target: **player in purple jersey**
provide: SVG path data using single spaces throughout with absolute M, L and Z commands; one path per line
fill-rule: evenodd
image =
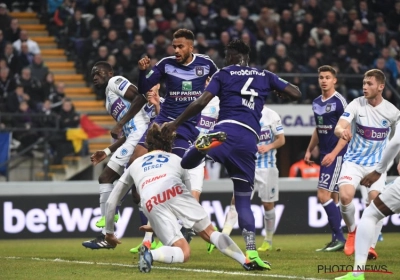
M 250 199 L 253 187 L 255 172 L 255 163 L 260 125 L 261 112 L 266 98 L 274 89 L 290 99 L 297 99 L 301 97 L 301 92 L 294 86 L 270 72 L 249 67 L 248 65 L 250 49 L 242 40 L 233 40 L 227 45 L 225 62 L 227 66 L 214 74 L 204 93 L 195 101 L 178 117 L 163 128 L 168 131 L 177 129 L 185 121 L 201 112 L 214 96 L 218 96 L 220 100 L 220 108 L 218 121 L 213 130 L 197 139 L 194 146 L 190 147 L 183 158 L 181 164 L 183 168 L 192 168 L 198 165 L 206 156 L 210 159 L 224 164 L 234 184 L 235 205 L 238 212 L 239 226 L 242 230 L 246 245 L 247 254 L 250 259 L 258 260 L 259 265 L 263 264 L 256 251 L 255 236 L 255 220 L 252 212 Z M 269 265 L 264 265 L 264 269 L 269 269 Z
M 310 160 L 312 151 L 318 144 L 320 151 L 321 167 L 317 193 L 318 199 L 324 208 L 328 217 L 329 224 L 332 232 L 332 239 L 325 247 L 315 250 L 321 252 L 330 252 L 344 250 L 345 239 L 341 230 L 341 217 L 340 210 L 337 206 L 338 202 L 338 189 L 337 182 L 341 168 L 343 155 L 345 154 L 347 146 L 347 141 L 337 138 L 334 133 L 334 129 L 347 104 L 345 98 L 335 90 L 336 78 L 336 70 L 331 66 L 325 65 L 318 68 L 319 78 L 319 84 L 322 94 L 313 101 L 313 109 L 316 125 L 306 152 L 304 160 L 310 165 L 314 163 Z

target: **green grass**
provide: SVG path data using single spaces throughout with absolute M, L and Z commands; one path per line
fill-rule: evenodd
M 81 245 L 82 239 L 46 239 L 24 240 L 0 240 L 0 256 L 1 266 L 0 279 L 135 279 L 230 279 L 257 278 L 264 275 L 268 279 L 288 279 L 282 276 L 294 276 L 290 279 L 300 279 L 304 277 L 323 279 L 331 279 L 344 274 L 340 273 L 330 274 L 318 273 L 318 265 L 352 265 L 354 259 L 345 256 L 342 252 L 330 253 L 318 253 L 314 250 L 324 245 L 329 239 L 329 235 L 276 235 L 274 239 L 274 251 L 259 254 L 262 258 L 272 263 L 272 270 L 264 272 L 245 272 L 239 264 L 223 255 L 216 248 L 210 256 L 206 251 L 206 243 L 196 236 L 191 244 L 192 252 L 191 258 L 188 263 L 171 265 L 156 263 L 150 274 L 141 274 L 137 268 L 137 255 L 129 254 L 129 249 L 137 245 L 142 240 L 135 238 L 122 238 L 123 243 L 114 250 L 92 250 L 86 249 Z M 378 260 L 369 262 L 367 264 L 386 265 L 393 275 L 372 273 L 366 275 L 366 279 L 400 279 L 400 268 L 398 264 L 400 249 L 399 235 L 394 233 L 385 233 L 383 242 L 378 242 L 377 251 L 379 255 Z M 219 274 L 200 271 L 194 271 L 195 269 L 245 273 L 246 275 Z M 235 235 L 234 240 L 243 248 L 244 242 L 241 237 Z M 260 236 L 257 241 L 260 246 L 263 239 Z M 282 277 L 272 277 L 277 274 Z M 19 258 L 10 259 L 11 256 Z M 58 262 L 54 259 L 64 260 Z

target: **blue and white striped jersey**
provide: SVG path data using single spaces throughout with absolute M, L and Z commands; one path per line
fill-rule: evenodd
M 377 106 L 373 107 L 368 103 L 366 98 L 362 96 L 353 100 L 346 108 L 341 118 L 346 120 L 351 124 L 353 137 L 350 143 L 344 158 L 344 161 L 352 162 L 362 166 L 375 166 L 381 159 L 383 151 L 385 148 L 391 133 L 394 133 L 395 128 L 399 120 L 400 112 L 396 107 L 385 99 Z
M 284 130 L 282 125 L 280 116 L 274 111 L 264 106 L 262 112 L 262 116 L 260 120 L 261 132 L 259 136 L 260 140 L 259 145 L 267 145 L 275 141 L 275 135 L 283 134 Z M 257 153 L 256 156 L 257 156 L 256 163 L 256 168 L 267 168 L 276 167 L 276 149 L 273 149 L 263 154 Z
M 125 99 L 124 95 L 127 90 L 132 84 L 125 78 L 121 76 L 115 76 L 110 79 L 107 86 L 105 91 L 106 97 L 106 101 L 105 105 L 107 110 L 112 117 L 117 121 L 118 121 L 126 114 L 129 109 L 131 105 L 130 101 Z M 136 115 L 123 126 L 123 131 L 126 137 L 131 133 L 135 132 L 139 126 L 144 125 L 148 125 L 149 121 L 150 121 L 149 117 L 143 108 L 136 114 Z

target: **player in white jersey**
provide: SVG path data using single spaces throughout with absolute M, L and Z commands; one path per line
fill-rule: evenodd
M 345 255 L 352 255 L 354 252 L 354 241 L 356 229 L 355 220 L 355 207 L 352 201 L 354 197 L 356 189 L 364 176 L 374 170 L 381 159 L 384 148 L 385 149 L 390 133 L 394 133 L 400 114 L 399 110 L 392 104 L 382 98 L 382 92 L 385 86 L 385 76 L 383 72 L 377 69 L 373 69 L 368 71 L 364 74 L 363 85 L 364 96 L 353 100 L 346 108 L 335 129 L 335 135 L 347 141 L 351 140 L 346 153 L 344 157 L 344 161 L 338 181 L 341 213 L 349 232 L 347 240 L 344 249 Z M 369 200 L 372 201 L 384 187 L 386 176 L 385 172 L 376 183 L 369 186 Z M 379 223 L 376 229 L 376 239 L 377 239 L 383 223 Z M 375 250 L 371 248 L 369 252 L 377 257 Z M 351 124 L 354 135 L 350 130 L 350 124 Z
M 264 106 L 260 120 L 261 130 L 259 138 L 258 149 L 256 163 L 254 187 L 253 193 L 257 191 L 264 208 L 264 226 L 266 233 L 262 246 L 257 249 L 259 251 L 266 251 L 272 249 L 272 237 L 275 230 L 275 210 L 274 206 L 275 202 L 279 200 L 279 189 L 278 185 L 279 177 L 279 171 L 276 165 L 276 153 L 278 148 L 282 147 L 285 143 L 284 129 L 282 125 L 280 116 L 274 111 L 265 106 Z M 234 199 L 233 197 L 230 208 L 227 214 L 223 230 L 222 232 L 229 235 L 237 221 L 238 216 L 235 208 Z
M 340 280 L 365 280 L 364 272 L 369 269 L 366 267 L 367 259 L 369 255 L 369 250 L 371 243 L 375 242 L 375 232 L 372 230 L 386 217 L 395 213 L 400 214 L 400 176 L 395 181 L 385 186 L 383 192 L 376 197 L 364 211 L 361 219 L 358 225 L 355 240 L 355 257 L 353 271 L 341 277 L 334 278 Z M 384 151 L 380 162 L 375 166 L 374 170 L 363 178 L 360 183 L 365 186 L 373 186 L 388 169 L 400 150 L 400 124 L 397 123 L 396 132 Z
M 97 88 L 104 89 L 106 97 L 106 108 L 110 115 L 115 119 L 117 123 L 122 122 L 123 135 L 112 145 L 102 151 L 97 152 L 92 156 L 102 158 L 114 153 L 99 177 L 100 197 L 100 206 L 102 218 L 105 216 L 105 204 L 114 187 L 113 183 L 119 178 L 125 169 L 125 165 L 129 160 L 138 142 L 143 134 L 146 130 L 150 119 L 144 108 L 146 101 L 145 97 L 139 94 L 136 87 L 125 78 L 121 76 L 114 76 L 113 70 L 110 64 L 101 61 L 96 63 L 92 70 L 92 76 L 94 84 Z M 86 241 L 82 243 L 83 247 L 94 249 L 106 249 L 113 248 L 104 240 L 105 234 L 104 227 L 101 235 L 92 240 Z M 135 109 L 136 106 L 141 106 L 141 110 L 134 117 L 130 117 L 130 112 L 131 108 Z M 97 227 L 104 226 L 104 217 L 98 221 Z M 119 217 L 117 211 L 112 221 L 117 221 Z
M 141 199 L 141 204 L 145 214 L 149 220 L 151 226 L 141 226 L 145 230 L 153 230 L 164 244 L 165 246 L 150 251 L 150 242 L 144 243 L 140 249 L 140 255 L 138 265 L 140 272 L 150 272 L 153 261 L 168 263 L 180 263 L 188 261 L 190 254 L 190 247 L 180 230 L 181 226 L 177 220 L 181 221 L 184 227 L 194 228 L 205 241 L 212 242 L 221 252 L 237 261 L 247 270 L 263 270 L 265 265 L 261 266 L 255 261 L 248 260 L 241 250 L 229 236 L 215 231 L 206 212 L 190 193 L 190 176 L 186 170 L 180 167 L 181 158 L 171 152 L 174 134 L 162 135 L 160 125 L 153 123 L 147 133 L 146 142 L 149 153 L 137 158 L 129 167 L 127 171 L 122 175 L 117 184 L 106 205 L 106 239 L 108 243 L 114 246 L 121 243 L 114 234 L 114 224 L 112 220 L 116 205 L 133 184 Z

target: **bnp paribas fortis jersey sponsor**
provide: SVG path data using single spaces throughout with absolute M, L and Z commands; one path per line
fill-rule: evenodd
M 342 116 L 347 105 L 345 98 L 339 93 L 335 92 L 332 96 L 327 99 L 323 100 L 322 95 L 314 99 L 312 105 L 316 126 L 319 142 L 320 153 L 323 155 L 330 153 L 336 146 L 339 140 L 339 138 L 334 134 L 334 130 L 340 117 Z M 340 151 L 339 156 L 344 154 L 346 151 L 346 147 Z
M 349 161 L 364 166 L 373 166 L 378 163 L 381 159 L 384 148 L 385 149 L 389 136 L 394 130 L 399 120 L 400 112 L 395 106 L 386 100 L 384 100 L 378 105 L 374 107 L 370 105 L 365 97 L 360 97 L 355 99 L 346 107 L 345 111 L 341 117 L 351 123 L 353 136 L 344 158 L 344 161 Z
M 280 116 L 274 111 L 264 106 L 262 112 L 262 116 L 260 120 L 261 132 L 259 136 L 260 141 L 258 145 L 267 145 L 273 143 L 275 140 L 275 136 L 284 133 L 284 130 L 282 125 Z M 272 149 L 267 152 L 263 154 L 257 153 L 256 168 L 267 168 L 276 167 L 276 155 L 277 149 Z
M 106 88 L 105 92 L 106 96 L 106 100 L 105 105 L 107 110 L 112 117 L 118 122 L 128 111 L 131 105 L 130 101 L 125 99 L 124 96 L 127 90 L 132 84 L 125 78 L 121 76 L 115 76 L 110 79 Z M 150 119 L 148 113 L 142 108 L 136 115 L 123 126 L 123 131 L 126 137 L 127 136 L 137 130 L 139 126 L 146 125 L 149 123 Z

